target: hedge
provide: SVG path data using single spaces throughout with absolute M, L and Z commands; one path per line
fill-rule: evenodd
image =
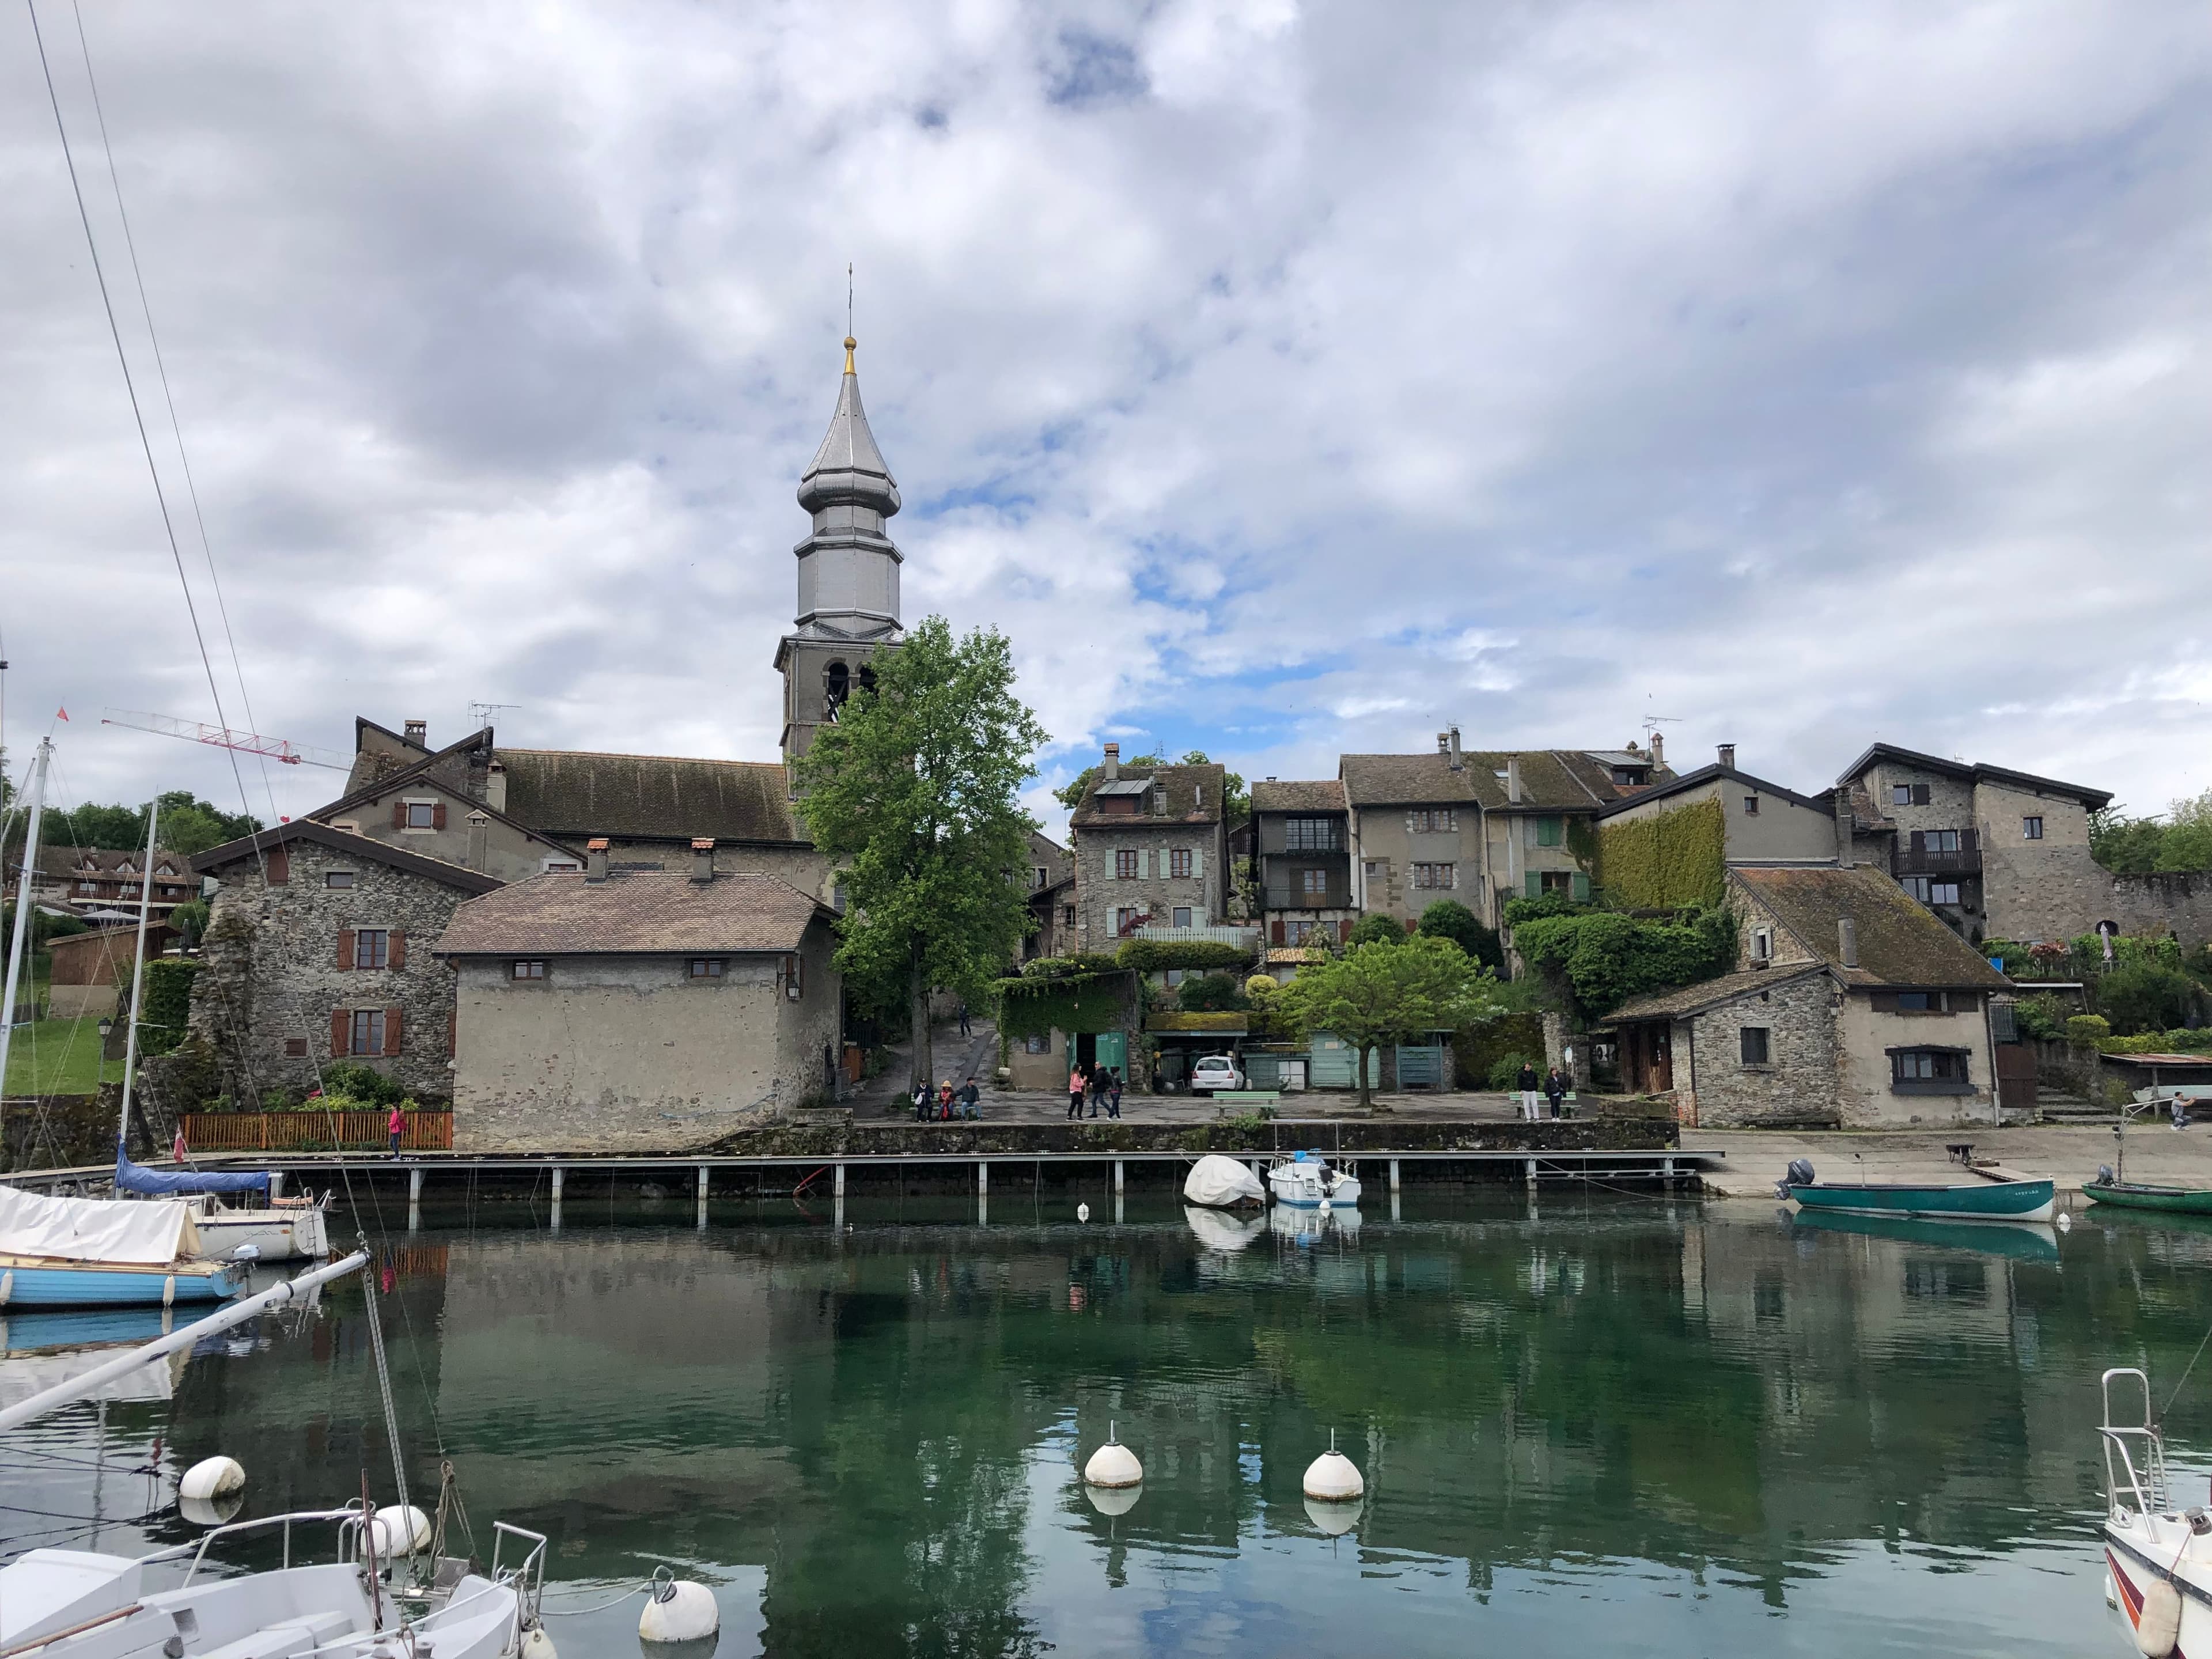
M 2212 1051 L 2212 1029 L 2197 1030 L 2179 1029 L 2160 1032 L 2153 1032 L 2123 1037 L 2107 1037 L 2098 1040 L 2095 1045 L 2101 1053 L 2115 1054 L 2137 1054 L 2156 1053 L 2202 1053 Z
M 1735 958 L 1734 918 L 1723 908 L 1700 910 L 1677 922 L 1647 921 L 1612 912 L 1543 918 L 1516 924 L 1513 943 L 1524 959 L 1556 983 L 1564 982 L 1585 1016 L 1602 1015 L 1632 997 L 1699 981 L 1728 971 Z
M 1725 815 L 1717 799 L 1694 802 L 1642 817 L 1603 823 L 1598 835 L 1596 879 L 1611 901 L 1632 909 L 1672 909 L 1692 906 L 1715 907 L 1722 902 L 1725 868 Z
M 1124 941 L 1112 959 L 1119 967 L 1141 973 L 1176 969 L 1212 972 L 1248 969 L 1256 963 L 1253 953 L 1234 945 L 1207 941 L 1178 942 L 1133 939 Z
M 188 1024 L 191 988 L 201 963 L 191 958 L 172 957 L 149 961 L 144 969 L 144 989 L 140 1047 L 149 1055 L 168 1053 L 182 1042 Z

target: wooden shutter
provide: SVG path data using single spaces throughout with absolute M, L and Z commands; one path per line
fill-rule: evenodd
M 1540 872 L 1530 871 L 1524 873 L 1524 894 L 1527 898 L 1534 899 L 1540 896 L 1541 890 Z
M 349 1053 L 351 1021 L 349 1011 L 342 1008 L 332 1011 L 331 1029 L 332 1057 L 344 1057 Z
M 1924 854 L 1926 838 L 1925 832 L 1922 830 L 1914 830 L 1910 833 L 1910 852 L 1917 857 Z
M 441 800 L 435 803 L 433 807 L 432 825 L 434 830 L 443 830 L 447 824 L 447 806 L 445 802 Z
M 1587 873 L 1577 872 L 1571 877 L 1571 898 L 1577 902 L 1588 902 L 1590 896 L 1590 878 Z
M 1271 937 L 1273 944 L 1279 946 L 1285 945 L 1285 926 L 1283 919 L 1278 918 L 1273 921 L 1271 926 Z
M 340 971 L 351 971 L 355 965 L 356 943 L 355 929 L 342 929 L 337 932 L 337 967 Z
M 1204 861 L 1203 848 L 1192 848 L 1190 855 L 1190 874 L 1194 878 L 1202 878 L 1204 875 Z
M 396 1055 L 402 1052 L 403 1010 L 399 1007 L 392 1006 L 385 1010 L 385 1035 L 383 1052 L 386 1055 Z
M 406 805 L 403 799 L 393 801 L 392 827 L 396 830 L 404 830 L 407 826 Z
M 458 1009 L 457 1001 L 448 1008 L 447 1049 L 449 1059 L 457 1055 L 457 1026 Z
M 1348 945 L 1351 941 L 1354 923 L 1348 920 L 1341 920 L 1337 924 L 1340 943 Z
M 388 939 L 388 966 L 394 970 L 404 967 L 405 953 L 405 935 L 404 931 L 394 929 L 390 932 Z
M 269 885 L 289 884 L 289 848 L 279 845 L 266 849 L 264 856 L 265 880 Z

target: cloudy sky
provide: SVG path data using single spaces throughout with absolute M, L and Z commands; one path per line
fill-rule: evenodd
M 1226 757 L 1250 775 L 1328 775 L 1340 750 L 1425 749 L 1455 720 L 1471 746 L 1617 746 L 1657 715 L 1678 764 L 1734 740 L 1748 769 L 1810 789 L 1876 738 L 2101 784 L 2141 811 L 2212 785 L 2212 580 L 2205 482 L 2212 400 L 2212 9 L 2197 0 L 1482 4 L 1094 3 L 192 6 L 95 0 L 82 21 L 207 537 L 204 549 L 148 342 L 70 6 L 39 0 L 63 112 L 230 722 L 346 750 L 355 714 L 458 736 L 480 700 L 509 744 L 771 758 L 777 734 L 773 644 L 793 612 L 795 484 L 833 405 L 852 264 L 863 390 L 902 491 L 907 608 L 1008 633 L 1062 779 L 1105 738 Z M 216 719 L 87 249 L 25 11 L 0 49 L 0 599 L 11 761 L 61 707 L 64 795 L 134 799 L 180 783 L 235 803 L 221 756 L 97 725 L 105 707 Z M 280 768 L 274 810 L 298 812 L 333 793 L 337 774 Z

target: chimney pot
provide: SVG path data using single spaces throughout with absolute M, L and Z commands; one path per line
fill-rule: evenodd
M 1463 765 L 1461 733 L 1456 725 L 1453 724 L 1447 730 L 1449 765 L 1449 769 L 1455 771 L 1462 769 Z
M 1118 742 L 1108 742 L 1103 746 L 1103 758 L 1102 770 L 1103 781 L 1110 782 L 1118 781 L 1119 774 L 1120 755 Z
M 489 763 L 486 776 L 484 802 L 492 811 L 503 813 L 506 805 L 507 775 L 503 763 L 495 759 Z
M 699 883 L 709 883 L 714 878 L 714 841 L 711 838 L 694 838 L 691 842 L 693 859 L 692 881 Z
M 485 872 L 487 860 L 489 817 L 482 809 L 471 811 L 467 817 L 466 863 L 468 868 L 481 872 Z
M 1523 793 L 1520 759 L 1517 755 L 1508 757 L 1506 765 L 1506 792 L 1509 803 L 1517 805 L 1522 802 Z
M 1839 868 L 1850 868 L 1854 862 L 1853 843 L 1855 830 L 1855 817 L 1850 786 L 1837 786 L 1833 792 L 1837 863 Z
M 1732 743 L 1717 744 L 1718 763 L 1723 769 L 1733 771 L 1735 766 L 1736 745 Z
M 1838 918 L 1838 943 L 1840 964 L 1845 968 L 1856 969 L 1859 965 L 1858 945 L 1855 921 L 1849 917 Z
M 608 841 L 605 838 L 594 838 L 587 842 L 586 853 L 586 880 L 592 882 L 605 882 L 608 878 Z
M 421 720 L 408 720 L 404 724 L 404 735 L 408 740 L 427 746 L 427 721 Z
M 1664 765 L 1663 749 L 1663 737 L 1660 732 L 1654 730 L 1650 738 L 1650 757 L 1652 766 L 1656 769 Z

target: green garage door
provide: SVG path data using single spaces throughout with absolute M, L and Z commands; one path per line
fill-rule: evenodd
M 1316 1032 L 1312 1036 L 1310 1084 L 1316 1088 L 1356 1088 L 1356 1051 L 1347 1043 L 1326 1033 Z M 1381 1053 L 1378 1048 L 1368 1055 L 1368 1079 L 1370 1087 L 1379 1085 L 1381 1079 Z
M 1395 1052 L 1396 1077 L 1401 1089 L 1443 1089 L 1449 1060 L 1448 1050 L 1438 1045 L 1399 1046 Z

